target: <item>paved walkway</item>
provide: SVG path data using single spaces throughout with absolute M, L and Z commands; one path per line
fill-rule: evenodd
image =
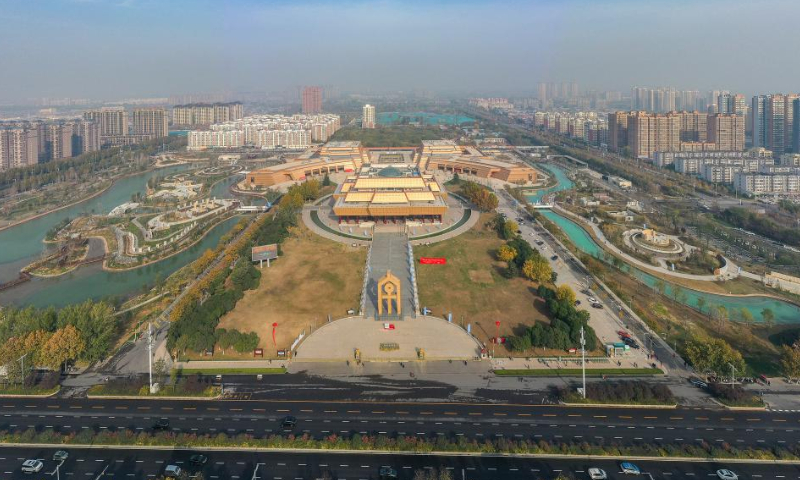
M 384 329 L 384 322 L 379 322 L 363 317 L 351 317 L 334 321 L 323 326 L 312 333 L 297 348 L 293 362 L 310 362 L 353 361 L 355 349 L 360 349 L 362 361 L 417 361 L 419 349 L 424 350 L 426 360 L 471 360 L 480 355 L 480 346 L 476 339 L 459 326 L 437 317 L 419 316 L 419 317 L 391 323 L 395 329 Z M 395 343 L 399 347 L 394 350 L 381 350 L 381 344 Z
M 555 204 L 553 209 L 559 213 L 569 217 L 574 220 L 578 220 L 583 227 L 588 226 L 599 240 L 603 248 L 608 250 L 621 257 L 628 263 L 646 270 L 656 271 L 673 277 L 699 281 L 719 281 L 739 277 L 738 268 L 730 259 L 725 258 L 727 268 L 725 273 L 720 275 L 699 275 L 673 271 L 663 266 L 656 266 L 642 261 L 622 251 L 612 243 L 608 241 L 602 231 L 596 224 L 588 222 L 569 211 Z M 748 272 L 742 271 L 740 275 L 750 278 L 761 280 L 760 276 L 752 274 Z
M 408 237 L 402 233 L 375 232 L 373 239 L 368 269 L 366 309 L 364 313 L 367 318 L 376 318 L 378 310 L 378 291 L 377 282 L 389 271 L 401 280 L 401 312 L 403 317 L 409 317 L 417 315 L 414 306 L 411 272 L 408 251 Z

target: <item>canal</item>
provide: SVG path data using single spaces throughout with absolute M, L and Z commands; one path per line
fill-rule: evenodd
M 127 271 L 115 272 L 104 271 L 101 264 L 94 264 L 80 268 L 63 276 L 51 278 L 35 278 L 29 282 L 0 293 L 0 304 L 31 305 L 39 307 L 52 306 L 58 307 L 91 299 L 98 299 L 110 296 L 130 296 L 162 279 L 198 257 L 206 249 L 215 247 L 219 240 L 241 217 L 235 217 L 220 223 L 193 247 L 171 257 L 147 266 Z M 151 171 L 121 179 L 101 195 L 92 199 L 0 232 L 0 283 L 15 278 L 20 269 L 32 261 L 46 249 L 43 239 L 49 230 L 67 218 L 71 219 L 85 213 L 106 213 L 115 207 L 131 199 L 132 195 L 138 192 L 144 193 L 147 181 L 153 177 L 167 175 L 188 169 L 189 165 L 181 165 Z M 240 176 L 233 176 L 219 182 L 212 188 L 211 195 L 220 198 L 230 198 L 229 187 Z

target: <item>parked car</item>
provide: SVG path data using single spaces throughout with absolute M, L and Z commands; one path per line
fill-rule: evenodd
M 195 454 L 190 457 L 189 462 L 192 465 L 197 467 L 202 466 L 206 464 L 208 460 L 208 456 L 201 454 Z
M 557 255 L 553 255 L 551 258 L 552 261 L 554 261 L 558 260 L 558 256 Z
M 633 338 L 627 337 L 622 339 L 624 343 L 631 347 L 631 348 L 638 349 L 640 348 L 638 344 Z
M 286 416 L 281 422 L 281 428 L 286 431 L 287 430 L 291 430 L 295 428 L 297 421 L 295 417 L 293 416 Z
M 62 462 L 67 460 L 69 456 L 68 452 L 64 450 L 59 450 L 55 452 L 53 456 L 53 460 L 58 462 Z
M 597 302 L 595 302 L 591 304 L 592 307 L 596 309 L 602 309 L 603 307 L 603 305 Z
M 708 388 L 708 384 L 698 379 L 691 379 L 690 381 L 692 385 L 693 385 L 699 388 Z
M 641 474 L 639 467 L 632 463 L 628 462 L 622 462 L 620 465 L 623 474 L 628 474 L 637 475 Z
M 380 480 L 396 480 L 398 477 L 397 471 L 391 467 L 385 466 L 381 466 L 379 472 L 379 476 Z
M 622 338 L 630 338 L 631 336 L 629 333 L 623 330 L 621 330 L 617 332 L 621 339 Z
M 736 474 L 730 470 L 726 469 L 721 469 L 716 471 L 717 477 L 721 480 L 738 480 L 738 478 L 737 474 Z
M 575 300 L 574 304 L 576 307 L 580 305 L 581 305 L 581 301 L 579 300 Z
M 607 479 L 607 475 L 605 471 L 601 469 L 597 468 L 590 468 L 589 467 L 588 472 L 590 479 L 595 480 L 605 480 Z
M 170 426 L 170 422 L 169 419 L 163 418 L 157 420 L 153 426 L 153 430 L 169 430 Z
M 175 465 L 167 465 L 164 471 L 164 477 L 168 479 L 176 479 L 180 477 L 182 470 L 179 466 Z
M 37 473 L 43 469 L 44 465 L 41 461 L 33 459 L 28 459 L 23 462 L 21 469 L 22 473 Z
M 596 299 L 592 297 L 588 297 L 588 299 L 587 299 L 589 303 L 597 303 L 597 300 Z

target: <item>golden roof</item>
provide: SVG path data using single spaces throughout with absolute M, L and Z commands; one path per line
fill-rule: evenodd
M 344 202 L 368 202 L 372 200 L 373 196 L 373 192 L 351 192 L 346 195 Z
M 380 193 L 376 193 L 372 199 L 372 203 L 377 204 L 409 203 L 405 194 L 401 192 L 382 192 Z
M 406 196 L 409 201 L 425 201 L 432 202 L 436 200 L 433 194 L 429 192 L 406 192 Z
M 425 187 L 425 183 L 423 179 L 419 177 L 376 177 L 372 178 L 359 178 L 355 183 L 355 188 L 359 190 L 370 189 L 385 189 L 389 188 L 404 189 L 421 189 Z

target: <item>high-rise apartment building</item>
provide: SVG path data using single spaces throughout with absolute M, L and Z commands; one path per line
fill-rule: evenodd
M 680 149 L 681 116 L 676 114 L 652 114 L 645 112 L 636 112 L 628 117 L 628 143 L 633 157 L 650 157 L 655 151 L 673 151 Z
M 39 161 L 39 129 L 35 127 L 15 126 L 10 127 L 12 128 L 0 129 L 0 170 L 25 167 L 37 164 Z
M 146 137 L 152 139 L 165 137 L 169 135 L 168 124 L 168 115 L 166 109 L 158 107 L 151 107 L 147 108 L 137 108 L 132 111 L 132 135 L 137 136 Z
M 375 107 L 371 105 L 367 104 L 363 106 L 362 121 L 362 128 L 367 129 L 374 129 L 376 126 L 376 116 Z
M 745 97 L 741 94 L 732 94 L 728 92 L 723 92 L 717 98 L 717 113 L 724 114 L 735 114 L 744 118 L 747 116 L 747 106 Z
M 72 141 L 73 157 L 82 154 L 99 150 L 101 146 L 99 125 L 91 121 L 78 121 L 73 123 L 72 128 L 73 132 Z
M 786 128 L 786 99 L 784 95 L 780 94 L 774 94 L 767 97 L 765 112 L 765 132 L 766 148 L 772 151 L 775 156 L 779 156 L 786 152 L 785 134 Z
M 794 121 L 793 128 L 793 153 L 800 153 L 800 98 L 793 100 L 793 109 L 792 107 Z
M 616 112 L 608 114 L 608 119 L 607 123 L 608 127 L 608 143 L 609 147 L 612 151 L 621 152 L 624 148 L 628 146 L 628 118 L 633 112 Z
M 751 105 L 751 120 L 752 124 L 751 128 L 752 134 L 752 146 L 755 148 L 762 147 L 766 148 L 766 129 L 765 116 L 767 95 L 757 95 L 752 98 Z
M 322 88 L 318 86 L 305 86 L 302 92 L 302 114 L 316 114 L 322 112 Z
M 175 105 L 172 110 L 172 123 L 176 126 L 206 126 L 212 124 L 238 120 L 243 118 L 243 106 L 241 102 L 229 102 L 227 103 L 218 103 L 208 104 L 200 103 L 181 105 Z
M 785 127 L 784 131 L 785 149 L 792 152 L 799 153 L 794 147 L 795 141 L 795 125 L 800 119 L 794 115 L 794 102 L 800 98 L 800 95 L 796 94 L 787 94 L 785 97 Z
M 84 119 L 93 121 L 99 125 L 101 139 L 105 137 L 119 136 L 128 135 L 128 118 L 127 113 L 123 107 L 104 107 L 84 112 Z
M 687 112 L 677 112 L 677 115 L 680 116 L 681 121 L 680 134 L 680 142 L 706 142 L 708 129 L 707 127 L 708 115 L 704 112 L 693 111 L 693 112 L 685 111 Z
M 723 151 L 740 151 L 745 149 L 745 117 L 734 114 L 717 114 L 708 116 L 707 127 L 707 141 L 715 144 L 715 149 Z
M 40 152 L 43 156 L 43 161 L 50 161 L 73 157 L 73 151 L 72 141 L 73 137 L 73 124 L 54 123 L 52 124 L 41 125 L 40 137 L 43 141 L 44 147 Z

